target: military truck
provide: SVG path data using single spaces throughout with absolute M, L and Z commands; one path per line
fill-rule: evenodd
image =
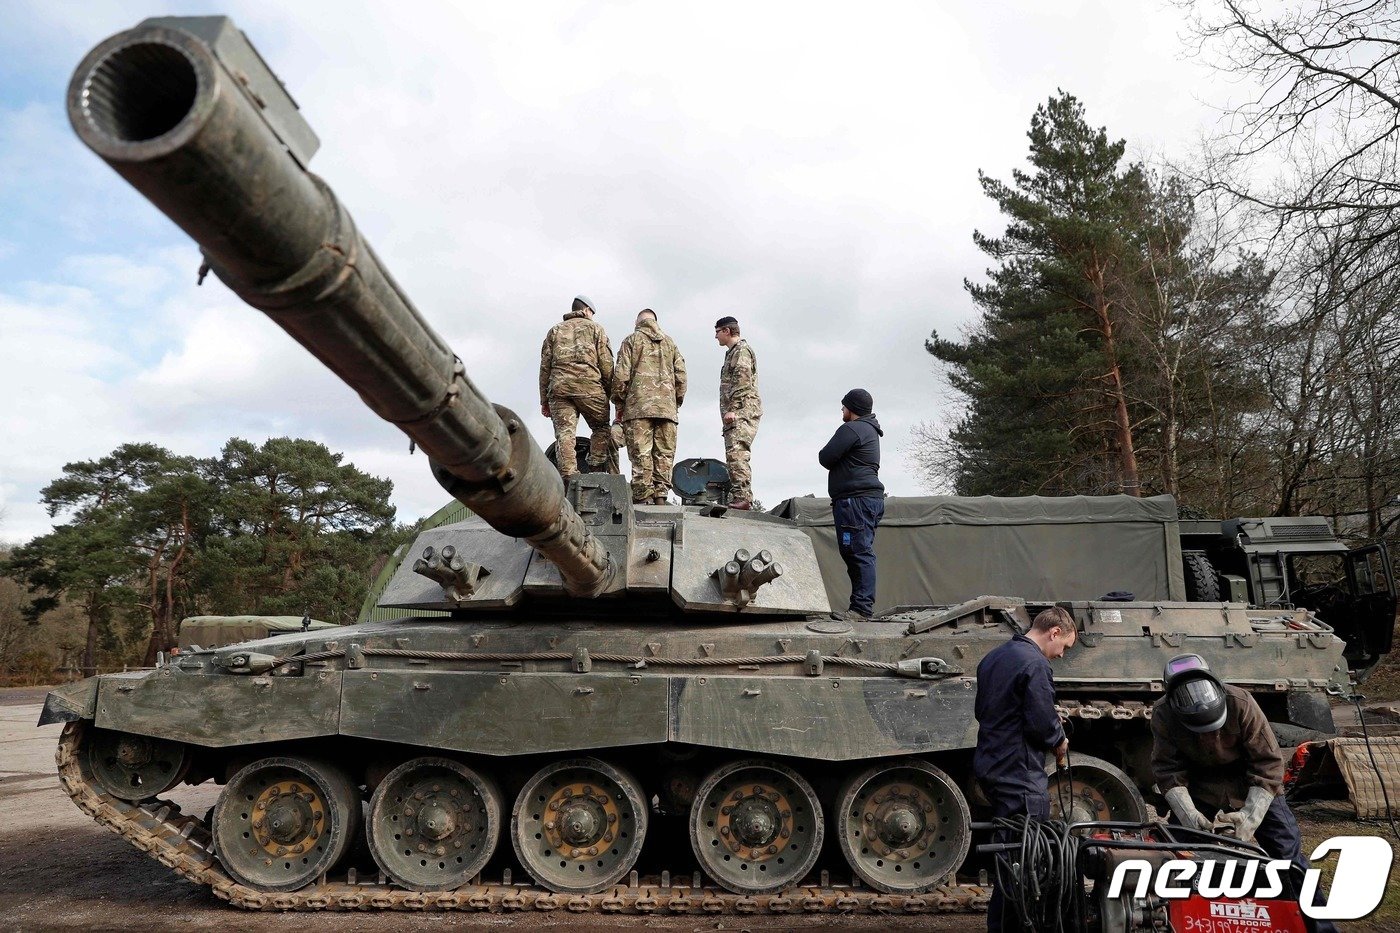
M 1391 649 L 1397 607 L 1390 559 L 1383 543 L 1353 550 L 1337 537 L 1324 517 L 1240 518 L 1224 521 L 1180 520 L 1173 497 L 889 497 L 876 548 L 880 571 L 877 607 L 955 603 L 985 592 L 1012 592 L 1030 598 L 1053 600 L 1094 599 L 1116 590 L 1138 599 L 1250 605 L 1260 609 L 1304 608 L 1313 612 L 1346 642 L 1346 658 L 1354 675 L 1361 680 Z M 844 605 L 849 596 L 828 499 L 808 495 L 779 503 L 773 513 L 798 521 L 813 537 L 833 605 Z
M 1392 565 L 1384 542 L 1353 549 L 1339 539 L 1324 517 L 1274 517 L 1270 518 L 1238 518 L 1222 521 L 1183 520 L 1179 523 L 1188 599 L 1204 601 L 1226 600 L 1266 608 L 1306 607 L 1328 623 L 1347 644 L 1345 656 L 1357 680 L 1363 679 L 1392 648 L 1397 606 Z
M 64 722 L 57 758 L 62 785 L 80 808 L 177 873 L 247 908 L 551 909 L 680 913 L 930 912 L 984 903 L 975 875 L 958 878 L 970 841 L 976 663 L 1050 603 L 1037 595 L 981 596 L 952 605 L 897 607 L 868 622 L 836 620 L 813 539 L 798 521 L 717 506 L 634 505 L 622 476 L 584 473 L 565 485 L 514 411 L 489 401 L 462 363 L 388 274 L 328 185 L 305 169 L 318 143 L 280 82 L 227 18 L 154 18 L 101 42 L 77 68 L 67 94 L 70 119 L 81 140 L 198 243 L 212 272 L 244 301 L 267 315 L 425 453 L 434 478 L 473 516 L 423 531 L 378 598 L 403 618 L 273 637 L 164 659 L 156 669 L 90 678 L 49 693 L 40 723 Z M 1258 698 L 1274 722 L 1310 725 L 1328 718 L 1327 694 L 1348 687 L 1342 642 L 1308 610 L 1134 598 L 1068 600 L 1081 637 L 1057 669 L 1063 715 L 1073 724 L 1072 770 L 1051 777 L 1054 812 L 1069 819 L 1142 819 L 1146 720 L 1168 656 L 1190 650 Z M 208 817 L 183 813 L 176 798 L 182 785 L 222 786 Z M 1163 534 L 1152 503 L 1115 503 L 1138 533 Z

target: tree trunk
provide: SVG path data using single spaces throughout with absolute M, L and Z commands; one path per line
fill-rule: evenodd
M 81 669 L 84 677 L 92 676 L 96 673 L 95 656 L 101 609 L 99 599 L 90 596 L 87 606 L 87 617 L 88 621 L 85 644 L 81 662 Z
M 1139 473 L 1125 391 L 1121 372 L 1116 353 L 1116 344 L 1104 282 L 1104 270 L 1100 267 L 1095 270 L 1094 281 L 1094 309 L 1109 366 L 1105 379 L 1112 404 L 1118 454 L 1121 491 L 1126 495 L 1140 496 Z

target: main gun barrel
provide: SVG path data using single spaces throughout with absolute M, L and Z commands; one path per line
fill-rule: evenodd
M 594 596 L 608 588 L 614 574 L 605 548 L 588 530 L 567 500 L 560 477 L 514 412 L 492 404 L 468 377 L 458 357 L 424 319 L 378 260 L 327 183 L 305 169 L 308 128 L 300 138 L 268 98 L 285 92 L 226 18 L 152 20 L 100 43 L 77 68 L 67 94 L 69 118 L 82 141 L 199 244 L 212 271 L 249 305 L 261 310 L 359 394 L 369 408 L 404 431 L 428 455 L 438 482 L 500 532 L 527 540 L 558 567 L 569 593 Z

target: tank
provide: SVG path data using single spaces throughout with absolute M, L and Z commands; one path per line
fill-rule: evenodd
M 370 411 L 401 428 L 426 455 L 436 479 L 473 517 L 424 530 L 385 585 L 379 605 L 399 618 L 162 656 L 155 669 L 93 677 L 49 693 L 40 724 L 64 722 L 57 758 L 62 784 L 79 807 L 179 874 L 241 907 L 276 909 L 515 909 L 692 913 L 925 912 L 979 907 L 986 899 L 968 854 L 978 797 L 970 778 L 976 663 L 1051 601 L 986 595 L 945 606 L 897 607 L 866 623 L 835 621 L 814 542 L 798 521 L 713 506 L 633 506 L 623 477 L 593 473 L 564 484 L 514 412 L 491 402 L 386 271 L 327 184 L 305 168 L 318 143 L 279 81 L 225 17 L 151 19 L 98 45 L 75 71 L 67 101 L 79 138 L 197 242 L 211 271 L 354 389 Z M 1073 724 L 1071 768 L 1052 779 L 1056 813 L 1072 819 L 1141 819 L 1148 714 L 1167 656 L 1195 650 L 1230 681 L 1256 692 L 1276 721 L 1326 725 L 1326 693 L 1347 683 L 1341 642 L 1308 612 L 1178 601 L 1071 601 L 1082 637 L 1057 670 L 1063 715 Z M 185 813 L 170 796 L 206 782 L 222 788 L 208 814 Z

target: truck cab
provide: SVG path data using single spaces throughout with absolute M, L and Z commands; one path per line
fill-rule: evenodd
M 1190 598 L 1246 602 L 1260 608 L 1305 608 L 1314 612 L 1347 643 L 1345 656 L 1358 681 L 1392 648 L 1397 600 L 1392 567 L 1384 543 L 1353 549 L 1338 538 L 1325 517 L 1238 518 L 1221 521 L 1182 520 L 1179 526 Z

